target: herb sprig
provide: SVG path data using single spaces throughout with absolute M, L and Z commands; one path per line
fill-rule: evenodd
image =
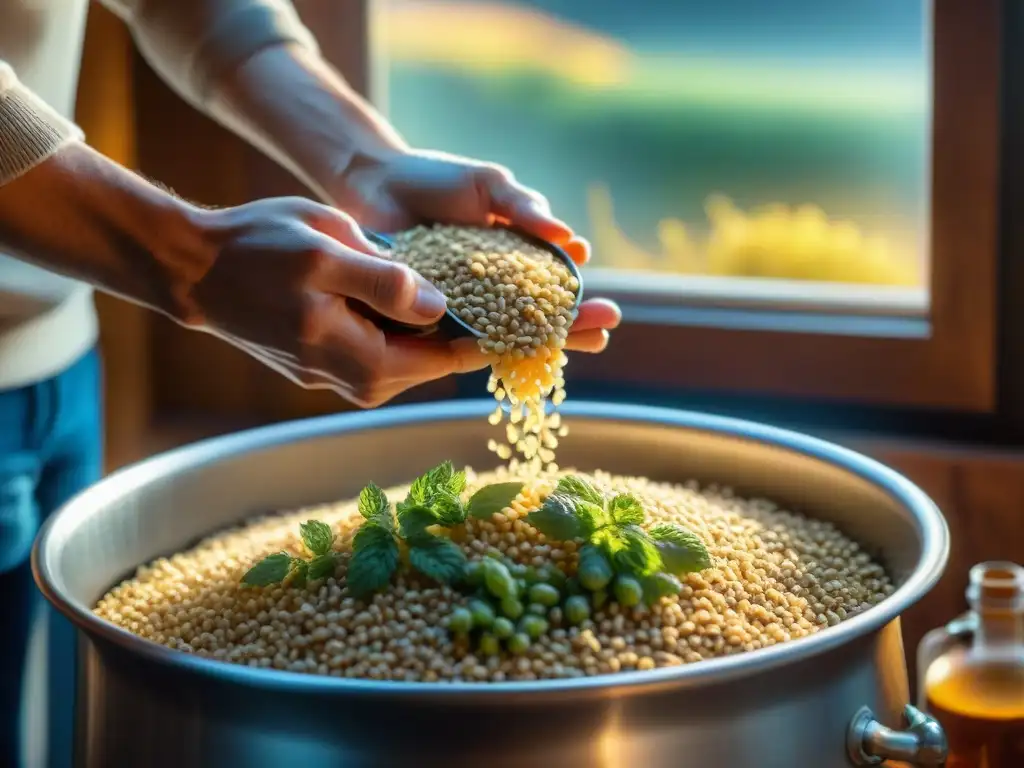
M 242 583 L 251 586 L 263 587 L 281 583 L 286 583 L 299 587 L 304 586 L 308 580 L 318 580 L 334 574 L 337 563 L 337 553 L 332 550 L 335 536 L 329 525 L 318 520 L 308 520 L 300 525 L 300 534 L 304 549 L 309 555 L 305 557 L 294 556 L 282 551 L 271 555 L 258 562 L 243 575 Z
M 674 524 L 659 524 L 645 530 L 645 511 L 640 501 L 629 493 L 607 497 L 584 479 L 574 476 L 561 478 L 554 492 L 547 497 L 541 507 L 528 515 L 526 520 L 549 539 L 560 541 L 578 540 L 585 543 L 580 552 L 578 577 L 583 587 L 601 593 L 618 573 L 620 582 L 624 579 L 635 579 L 641 588 L 644 601 L 650 604 L 662 597 L 678 592 L 681 587 L 677 577 L 712 566 L 711 557 L 701 540 L 689 530 Z
M 461 499 L 466 486 L 466 475 L 447 461 L 416 478 L 405 499 L 393 507 L 383 490 L 372 483 L 363 488 L 358 498 L 358 510 L 364 520 L 354 536 L 347 577 L 348 587 L 355 596 L 363 598 L 387 586 L 405 556 L 412 568 L 431 579 L 448 585 L 464 579 L 468 562 L 463 550 L 443 532 L 464 523 L 468 516 L 485 519 L 507 507 L 521 492 L 523 484 L 519 482 L 493 484 L 479 489 L 465 504 Z M 310 520 L 300 525 L 301 539 L 309 557 L 298 557 L 282 551 L 268 556 L 254 565 L 241 579 L 244 584 L 261 587 L 284 583 L 300 587 L 310 580 L 322 579 L 334 573 L 338 554 L 331 549 L 336 538 L 329 525 L 317 520 Z
M 487 486 L 479 490 L 465 504 L 461 499 L 466 486 L 466 473 L 455 470 L 449 460 L 424 473 L 413 482 L 405 499 L 396 504 L 392 513 L 391 505 L 382 490 L 371 484 L 360 494 L 359 509 L 365 520 L 353 540 L 353 555 L 349 566 L 347 584 L 354 595 L 363 598 L 385 587 L 399 567 L 404 552 L 411 567 L 430 579 L 447 584 L 457 583 L 464 578 L 468 562 L 462 549 L 445 535 L 445 531 L 464 523 L 468 516 L 487 518 L 506 507 L 522 491 L 523 483 L 504 483 Z

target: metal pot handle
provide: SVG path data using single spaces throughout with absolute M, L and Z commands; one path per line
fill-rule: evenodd
M 904 707 L 904 715 L 908 727 L 904 730 L 891 729 L 879 722 L 869 707 L 862 707 L 853 718 L 847 731 L 847 751 L 854 766 L 869 766 L 880 765 L 886 760 L 902 761 L 915 766 L 945 766 L 948 754 L 948 742 L 942 727 L 935 719 L 909 704 Z

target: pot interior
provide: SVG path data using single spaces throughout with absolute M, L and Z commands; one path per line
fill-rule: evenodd
M 383 486 L 403 483 L 445 459 L 483 471 L 499 463 L 485 445 L 496 429 L 486 422 L 493 400 L 403 407 L 303 421 L 231 435 L 173 451 L 114 474 L 75 499 L 53 518 L 37 541 L 36 569 L 45 589 L 85 612 L 114 584 L 151 559 L 183 550 L 204 536 L 259 514 L 354 497 L 368 481 Z M 561 466 L 679 482 L 693 479 L 730 485 L 741 495 L 766 497 L 793 511 L 833 522 L 883 563 L 898 586 L 913 576 L 929 589 L 945 562 L 946 531 L 942 518 L 926 496 L 901 476 L 864 457 L 821 441 L 759 425 L 677 411 L 575 402 L 561 408 L 571 433 L 561 441 L 557 457 Z

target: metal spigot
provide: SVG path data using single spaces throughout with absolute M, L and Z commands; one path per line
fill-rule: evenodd
M 909 704 L 904 707 L 904 715 L 908 727 L 904 730 L 891 729 L 879 722 L 870 708 L 864 707 L 857 712 L 850 724 L 847 736 L 847 748 L 850 759 L 857 766 L 881 765 L 885 760 L 896 760 L 919 766 L 944 766 L 948 755 L 948 743 L 941 725 L 933 718 Z

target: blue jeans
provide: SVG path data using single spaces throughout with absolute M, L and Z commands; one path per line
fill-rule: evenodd
M 71 624 L 48 606 L 33 582 L 29 561 L 31 546 L 42 520 L 79 492 L 100 478 L 102 471 L 102 397 L 99 353 L 93 350 L 55 378 L 17 389 L 0 391 L 0 629 L 0 766 L 35 768 L 44 765 L 60 768 L 71 765 L 75 686 L 75 634 Z M 34 689 L 28 664 L 30 658 L 42 673 Z M 31 714 L 45 701 L 44 723 Z

